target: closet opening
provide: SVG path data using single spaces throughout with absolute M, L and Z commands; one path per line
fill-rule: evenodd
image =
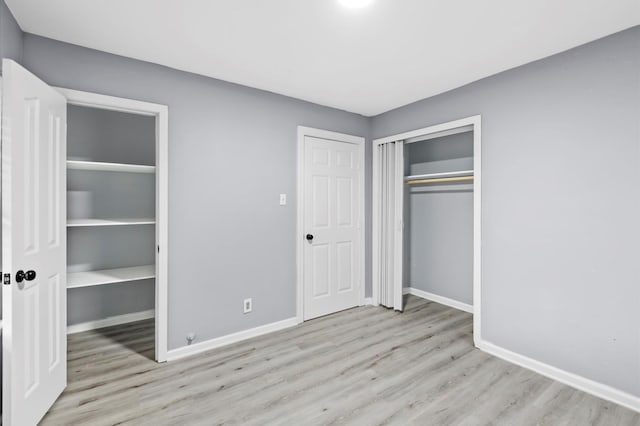
M 423 298 L 474 314 L 474 340 L 477 346 L 480 339 L 481 275 L 481 117 L 475 116 L 384 138 L 374 140 L 373 231 L 374 303 L 401 311 L 408 294 Z
M 460 132 L 444 136 L 421 138 L 405 141 L 404 196 L 403 220 L 404 226 L 403 275 L 404 293 L 412 294 L 473 313 L 473 181 L 474 177 L 473 156 L 473 129 Z
M 90 331 L 94 344 L 96 336 L 106 349 L 112 345 L 125 346 L 134 353 L 159 362 L 166 360 L 167 345 L 166 308 L 167 301 L 166 186 L 166 106 L 158 105 L 70 90 L 60 89 L 68 97 L 67 112 L 67 322 L 68 346 L 81 346 L 84 338 L 78 333 Z

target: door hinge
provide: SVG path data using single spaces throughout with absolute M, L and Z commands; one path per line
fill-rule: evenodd
M 160 253 L 160 247 L 158 244 L 157 248 L 157 252 Z
M 10 281 L 11 275 L 9 273 L 5 273 L 4 275 L 3 284 L 6 285 L 10 285 Z

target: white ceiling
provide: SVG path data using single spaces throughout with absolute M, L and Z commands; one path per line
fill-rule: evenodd
M 151 62 L 370 116 L 452 89 L 476 80 L 640 24 L 640 0 L 376 0 L 366 9 L 345 9 L 334 0 L 5 0 L 24 31 L 79 45 Z

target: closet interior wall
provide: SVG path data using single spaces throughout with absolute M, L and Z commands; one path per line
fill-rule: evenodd
M 154 166 L 156 161 L 156 138 L 155 117 L 73 105 L 68 105 L 68 160 L 131 164 Z M 155 218 L 155 174 L 116 171 L 79 170 L 67 166 L 67 200 L 68 220 L 126 218 Z M 136 225 L 67 227 L 68 273 L 81 272 L 155 264 L 155 226 L 151 224 L 134 224 Z M 115 316 L 151 310 L 155 305 L 155 279 L 147 279 L 88 286 L 68 289 L 68 325 L 90 322 Z M 73 281 L 68 276 L 68 285 Z
M 404 286 L 409 287 L 467 304 L 473 305 L 473 181 L 455 182 L 405 185 L 404 204 Z M 405 144 L 405 176 L 409 176 L 466 170 L 473 170 L 473 131 L 461 133 Z

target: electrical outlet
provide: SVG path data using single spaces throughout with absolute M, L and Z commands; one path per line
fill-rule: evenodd
M 280 200 L 279 202 L 281 206 L 283 206 L 287 204 L 287 194 L 280 194 Z
M 244 299 L 243 307 L 243 311 L 246 315 L 246 313 L 250 313 L 252 310 L 252 299 L 250 298 L 246 299 Z

